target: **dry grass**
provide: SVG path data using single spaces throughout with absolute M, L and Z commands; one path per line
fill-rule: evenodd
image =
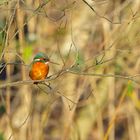
M 0 90 L 0 140 L 140 140 L 140 98 L 139 94 L 140 82 L 139 78 L 140 61 L 139 57 L 140 51 L 139 47 L 140 41 L 140 0 L 134 0 L 82 0 L 27 0 L 1 0 L 0 3 Z M 46 53 L 52 60 L 60 65 L 50 64 L 49 78 L 40 82 L 39 86 L 33 84 L 34 81 L 30 80 L 28 75 L 29 71 L 29 66 L 35 54 L 40 51 Z M 50 84 L 52 90 L 47 86 L 42 84 L 44 81 Z

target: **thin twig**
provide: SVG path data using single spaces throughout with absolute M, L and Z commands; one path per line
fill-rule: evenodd
M 55 73 L 56 76 L 53 75 L 48 78 L 44 80 L 26 80 L 14 82 L 5 83 L 0 85 L 0 90 L 1 88 L 10 87 L 24 85 L 34 84 L 36 82 L 40 83 L 41 82 L 47 82 L 52 81 L 56 79 L 62 75 L 66 73 L 70 73 L 78 76 L 82 75 L 83 76 L 87 76 L 100 77 L 104 77 L 108 78 L 110 77 L 119 78 L 132 81 L 140 85 L 140 82 L 139 82 L 134 79 L 135 77 L 139 77 L 140 75 L 140 74 L 136 74 L 133 76 L 134 75 L 130 76 L 118 75 L 110 74 L 106 74 L 90 73 L 78 72 L 70 70 L 71 69 L 64 69 L 66 70 L 62 70 L 60 74 L 58 73 L 56 73 L 60 75 L 58 77 Z
M 63 97 L 74 104 L 78 104 L 63 94 L 59 91 L 56 91 L 56 93 Z M 37 84 L 37 87 L 45 93 L 48 94 L 48 92 L 42 88 Z M 50 85 L 48 85 L 44 84 L 51 90 L 53 90 L 51 86 L 50 88 Z M 55 92 L 55 91 L 54 90 L 54 92 Z
M 97 12 L 96 11 L 86 0 L 82 0 L 95 14 L 100 18 L 102 18 L 108 21 L 113 24 L 121 24 L 121 22 L 114 22 L 107 18 L 101 15 Z
M 126 88 L 120 98 L 118 105 L 114 113 L 114 114 L 109 123 L 109 128 L 108 126 L 107 132 L 106 132 L 103 140 L 107 140 L 110 132 L 116 119 L 117 115 L 118 112 L 121 107 L 122 104 L 124 100 L 127 93 L 127 89 Z M 130 82 L 132 81 L 128 81 L 128 85 Z
M 120 78 L 132 81 L 138 84 L 140 84 L 140 82 L 139 82 L 132 78 L 135 78 L 132 76 L 125 76 L 121 75 L 107 74 L 103 74 L 89 73 L 79 72 L 68 70 L 66 71 L 72 74 L 81 75 L 86 76 L 90 76 L 103 77 L 107 77 L 105 78 L 109 77 Z M 136 75 L 139 76 L 140 76 L 140 75 Z M 135 75 L 135 77 L 136 77 L 136 76 Z
M 74 104 L 78 104 L 77 103 L 73 101 L 69 98 L 65 96 L 65 95 L 58 91 L 56 93 L 62 96 Z

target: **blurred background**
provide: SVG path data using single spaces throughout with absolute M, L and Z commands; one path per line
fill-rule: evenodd
M 0 140 L 140 140 L 140 82 L 139 78 L 140 68 L 140 0 L 0 0 Z M 50 60 L 58 64 L 50 64 L 49 76 L 58 75 L 47 82 L 52 89 L 42 84 L 34 85 L 29 76 L 30 65 L 37 52 L 43 52 L 49 56 Z

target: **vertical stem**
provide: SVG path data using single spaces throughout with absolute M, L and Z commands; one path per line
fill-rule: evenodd
M 24 44 L 24 15 L 25 15 L 20 2 L 22 1 L 20 0 L 18 0 L 17 3 L 17 20 L 16 18 L 17 22 L 18 31 L 19 41 L 19 53 L 21 58 L 23 58 L 23 52 L 25 47 Z M 23 85 L 20 89 L 21 94 L 20 95 L 22 100 L 21 107 L 25 108 L 17 113 L 21 114 L 25 116 L 29 115 L 30 109 L 31 98 L 31 94 L 28 94 L 31 92 L 29 88 L 28 89 L 28 85 Z M 28 124 L 24 124 L 24 127 L 20 128 L 20 133 L 18 133 L 19 140 L 20 139 L 27 139 L 27 135 L 26 134 L 30 131 L 29 122 Z M 25 80 L 26 78 L 26 70 L 24 65 L 21 65 L 21 68 L 22 80 Z M 26 116 L 25 119 L 26 121 Z M 29 131 L 28 130 L 29 127 Z
M 6 61 L 6 62 L 10 61 L 10 55 L 9 57 L 7 53 L 6 55 L 5 52 L 9 46 L 9 41 L 10 31 L 14 16 L 15 12 L 14 11 L 12 15 L 9 11 L 9 9 L 7 13 L 7 14 L 11 16 L 8 16 L 7 21 L 7 26 L 6 37 L 3 51 L 1 56 L 1 60 L 4 56 L 5 54 Z M 7 114 L 10 115 L 10 87 L 7 87 L 6 90 L 6 104 Z M 11 80 L 11 75 L 10 77 L 11 70 L 11 66 L 9 65 L 7 65 L 6 70 L 7 82 L 10 82 Z M 8 6 L 10 10 L 10 5 L 8 2 Z
M 97 119 L 98 131 L 99 135 L 99 139 L 102 140 L 104 135 L 103 123 L 103 119 L 101 111 L 99 111 L 99 113 L 97 114 L 99 114 Z
M 10 62 L 11 60 L 11 55 L 10 55 L 7 53 L 5 52 L 11 47 L 10 44 L 9 39 L 11 32 L 12 26 L 11 28 L 14 19 L 15 11 L 15 9 L 12 14 L 10 10 L 7 11 L 8 18 L 7 16 L 7 20 L 6 31 L 6 36 L 4 44 L 4 47 L 2 51 L 1 57 L 0 59 L 3 59 L 4 58 L 6 62 Z M 8 128 L 10 128 L 12 132 L 12 134 L 14 134 L 14 130 L 12 126 L 11 119 L 11 112 L 10 108 L 11 108 L 10 102 L 11 94 L 11 89 L 12 88 L 8 87 L 6 89 L 6 103 L 5 101 L 6 108 L 7 118 Z M 11 66 L 9 65 L 7 65 L 6 70 L 6 74 L 7 78 L 6 80 L 7 82 L 11 82 Z M 11 6 L 9 2 L 7 2 L 7 5 L 8 9 L 9 9 L 10 9 L 10 5 Z
M 120 98 L 117 108 L 115 110 L 115 112 L 114 112 L 112 117 L 109 123 L 109 126 L 106 132 L 103 140 L 108 140 L 108 137 L 111 131 L 117 116 L 119 110 L 124 100 L 127 93 L 127 88 L 125 88 Z M 130 82 L 129 80 L 128 84 Z
M 20 0 L 18 0 L 17 7 L 17 23 L 19 34 L 18 33 L 19 37 L 19 44 L 20 48 L 19 49 L 19 53 L 22 58 L 23 54 L 23 46 L 24 48 L 23 42 L 24 38 L 23 33 L 23 27 L 24 17 L 23 19 L 24 15 L 23 12 L 20 7 Z M 26 74 L 24 65 L 21 65 L 22 80 L 25 80 L 26 78 Z
M 19 54 L 21 58 L 23 58 L 24 42 L 24 14 L 22 10 L 20 2 L 22 1 L 18 0 L 17 3 L 17 13 L 16 11 L 17 16 L 16 17 L 18 30 L 19 44 Z M 29 106 L 27 99 L 29 99 L 29 97 L 27 97 L 28 90 L 26 85 L 23 85 L 21 89 L 20 90 L 21 94 L 20 94 L 22 101 L 22 105 L 20 105 L 24 107 L 26 111 L 22 113 L 26 116 L 26 114 L 28 111 L 28 106 L 29 108 L 28 104 Z M 17 139 L 27 139 L 26 135 L 27 131 L 27 125 L 24 124 L 24 127 L 20 129 L 20 133 L 17 133 Z M 21 72 L 22 80 L 25 80 L 26 78 L 26 70 L 24 65 L 21 65 Z M 18 113 L 21 114 L 20 110 Z M 27 107 L 27 111 L 26 109 Z
M 111 78 L 109 78 L 108 81 L 108 96 L 109 102 L 108 109 L 109 123 L 112 119 L 112 117 L 115 110 L 114 100 L 115 98 L 115 78 L 113 77 Z M 107 46 L 108 48 L 109 44 L 111 44 L 113 42 L 113 38 L 112 34 L 114 27 L 112 24 L 106 21 L 103 22 L 104 30 L 105 46 L 105 50 Z M 109 138 L 107 139 L 111 140 L 114 140 L 115 138 L 115 124 L 113 121 L 112 126 L 112 128 L 109 134 Z M 113 58 L 115 55 L 115 45 L 110 51 L 105 53 L 105 55 L 111 57 L 109 58 Z M 110 66 L 108 71 L 113 74 L 114 74 L 114 69 L 112 65 L 112 67 Z M 111 2 L 109 6 L 113 8 L 112 11 L 114 10 L 114 6 L 115 6 L 114 4 L 115 0 L 113 0 L 112 3 Z M 112 21 L 113 19 L 115 17 L 112 17 Z M 110 12 L 110 8 L 109 11 L 107 12 Z
M 108 86 L 109 84 L 109 108 L 108 106 L 109 116 L 110 120 L 111 120 L 115 110 L 114 102 L 115 96 L 115 78 L 113 77 L 114 78 L 110 78 L 109 81 Z M 113 123 L 111 132 L 110 132 L 109 136 L 109 140 L 114 140 L 115 138 L 115 123 Z M 113 73 L 114 73 L 113 69 L 112 72 Z
M 10 87 L 7 87 L 6 90 L 6 110 L 8 115 L 10 115 Z M 9 35 L 10 25 L 11 27 L 10 21 L 9 21 L 7 29 L 6 36 L 5 44 L 3 52 L 1 58 L 1 60 L 5 52 L 5 50 L 8 46 Z M 6 67 L 6 71 L 7 81 L 8 82 L 12 81 L 10 79 L 10 65 Z M 11 14 L 9 12 L 8 10 L 8 14 Z M 8 6 L 9 8 L 9 3 Z M 7 59 L 6 61 L 8 61 Z
M 6 108 L 8 116 L 10 115 L 10 87 L 7 87 L 6 90 Z M 8 82 L 12 81 L 11 80 L 11 76 L 10 75 L 11 69 L 9 64 L 6 69 L 7 81 Z

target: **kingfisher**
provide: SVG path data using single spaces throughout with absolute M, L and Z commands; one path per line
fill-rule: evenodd
M 29 75 L 32 80 L 42 80 L 46 79 L 49 72 L 49 61 L 50 61 L 48 57 L 48 56 L 41 52 L 39 52 L 39 54 L 38 52 L 34 58 L 33 57 L 33 62 L 31 64 L 31 68 L 29 74 Z

